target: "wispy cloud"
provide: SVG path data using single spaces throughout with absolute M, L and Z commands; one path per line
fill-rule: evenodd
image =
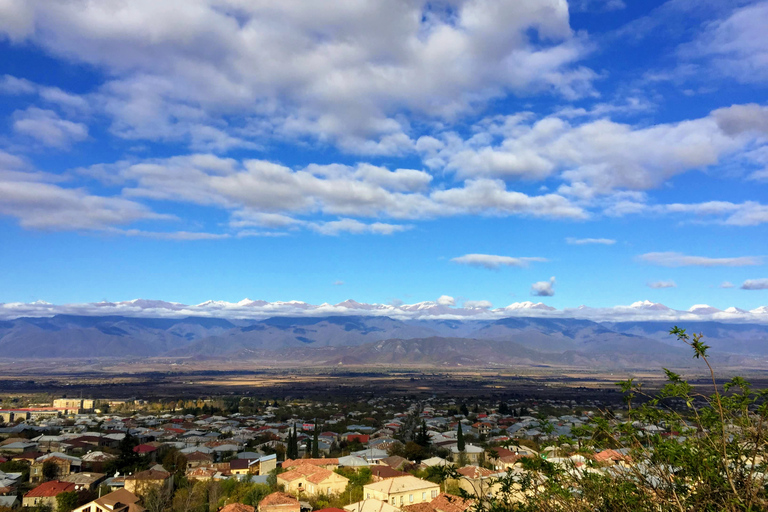
M 647 283 L 647 286 L 654 289 L 675 288 L 678 286 L 674 281 L 668 280 L 670 281 L 659 281 L 651 282 Z
M 489 269 L 497 269 L 503 266 L 528 267 L 533 262 L 544 262 L 549 261 L 545 258 L 537 257 L 514 257 L 497 255 L 483 254 L 468 254 L 463 256 L 453 258 L 449 261 L 460 264 L 486 268 Z
M 763 262 L 763 258 L 758 256 L 750 256 L 719 258 L 687 255 L 676 252 L 650 252 L 636 257 L 641 261 L 651 264 L 668 267 L 697 266 L 705 267 L 724 266 L 748 266 L 761 265 Z
M 616 243 L 616 240 L 612 239 L 604 238 L 582 238 L 566 237 L 566 243 L 573 245 L 587 245 L 591 244 L 612 245 Z

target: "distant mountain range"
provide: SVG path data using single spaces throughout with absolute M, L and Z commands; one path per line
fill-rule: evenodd
M 18 359 L 123 357 L 138 357 L 270 359 L 325 364 L 407 363 L 444 365 L 541 364 L 611 367 L 653 367 L 690 363 L 690 352 L 667 333 L 673 324 L 668 322 L 605 322 L 568 318 L 513 317 L 494 320 L 451 320 L 429 319 L 403 320 L 378 316 L 276 317 L 260 320 L 233 320 L 198 317 L 176 318 L 141 318 L 118 316 L 89 316 L 57 315 L 50 318 L 19 318 L 0 322 L 0 357 Z M 681 324 L 692 332 L 703 332 L 716 358 L 736 364 L 741 361 L 758 366 L 768 359 L 768 326 L 760 324 L 735 324 L 709 321 Z

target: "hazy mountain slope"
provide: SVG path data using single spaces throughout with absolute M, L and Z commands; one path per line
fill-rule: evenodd
M 276 350 L 309 345 L 316 347 L 358 345 L 369 342 L 392 338 L 408 339 L 436 335 L 435 331 L 426 327 L 409 325 L 401 321 L 385 317 L 343 316 L 345 317 L 299 318 L 277 317 L 254 323 L 249 326 L 234 329 L 220 335 L 200 340 L 186 347 L 169 352 L 170 356 L 207 355 L 215 356 L 235 353 L 241 351 Z
M 712 347 L 711 353 L 729 353 L 749 355 L 768 355 L 768 325 L 754 324 L 729 324 L 717 322 L 688 322 L 680 324 L 689 334 L 698 333 L 703 333 L 707 344 Z M 672 325 L 667 322 L 622 322 L 618 323 L 604 323 L 603 325 L 618 332 L 646 337 L 661 341 L 666 344 L 676 346 L 681 343 L 668 333 Z
M 185 345 L 196 339 L 222 333 L 235 327 L 231 322 L 221 319 L 197 318 L 173 319 L 151 319 L 120 317 L 89 317 L 61 315 L 50 318 L 22 318 L 0 324 L 0 353 L 6 357 L 17 358 L 106 357 L 149 356 L 158 355 Z

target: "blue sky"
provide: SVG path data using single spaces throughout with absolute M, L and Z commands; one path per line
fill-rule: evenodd
M 331 3 L 182 0 L 116 2 L 9 0 L 0 11 L 0 303 L 86 303 L 147 298 L 194 304 L 210 299 L 236 302 L 243 298 L 333 304 L 350 298 L 363 303 L 404 304 L 438 300 L 451 307 L 502 308 L 515 302 L 540 301 L 556 308 L 609 308 L 648 299 L 682 311 L 697 303 L 750 310 L 768 304 L 768 77 L 768 1 L 666 1 L 578 0 L 345 2 Z

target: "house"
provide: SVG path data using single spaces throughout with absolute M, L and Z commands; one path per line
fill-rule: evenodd
M 408 475 L 408 473 L 396 470 L 386 465 L 375 465 L 370 467 L 373 482 L 378 482 L 385 479 L 389 478 L 393 478 Z
M 120 489 L 104 495 L 95 500 L 85 504 L 73 510 L 72 512 L 145 512 L 146 509 L 139 504 L 139 497 L 124 489 Z
M 74 473 L 60 478 L 59 481 L 73 483 L 77 486 L 77 490 L 85 489 L 83 490 L 93 491 L 97 489 L 99 484 L 106 478 L 106 475 L 102 473 L 82 472 L 80 473 Z
M 41 505 L 46 504 L 50 506 L 52 511 L 56 512 L 58 504 L 56 498 L 60 494 L 66 492 L 76 492 L 76 485 L 73 483 L 54 480 L 42 483 L 24 495 L 22 502 L 23 507 L 37 507 Z
M 479 462 L 480 456 L 485 452 L 481 447 L 475 446 L 471 444 L 467 444 L 464 451 L 460 452 L 457 445 L 454 445 L 450 448 L 455 461 L 463 454 L 465 456 L 469 464 L 475 464 Z
M 187 468 L 190 469 L 195 468 L 201 466 L 205 466 L 209 465 L 213 463 L 213 459 L 212 455 L 198 451 L 193 451 L 195 452 L 190 453 L 185 456 L 187 461 Z
M 18 495 L 4 495 L 0 497 L 0 507 L 7 509 L 16 509 L 21 506 L 21 502 L 19 499 Z
M 342 493 L 345 489 L 348 482 L 347 478 L 327 469 L 311 464 L 301 464 L 284 473 L 277 475 L 277 484 L 284 485 L 287 492 L 300 496 L 303 494 L 308 495 L 318 495 L 323 494 L 328 495 Z
M 255 512 L 255 507 L 247 505 L 240 503 L 231 503 L 221 508 L 218 512 Z
M 495 494 L 500 485 L 495 481 L 502 475 L 495 471 L 476 466 L 465 466 L 456 470 L 461 477 L 457 483 L 459 487 L 469 494 L 475 496 L 484 496 L 489 494 Z
M 373 499 L 367 499 L 345 506 L 343 511 L 350 512 L 399 512 L 400 509 L 380 500 L 371 498 Z
M 57 477 L 67 476 L 73 473 L 80 472 L 82 466 L 82 462 L 80 458 L 71 456 L 58 452 L 53 452 L 39 457 L 31 464 L 30 471 L 30 482 L 40 482 L 44 480 L 43 470 L 45 465 L 51 463 L 55 464 L 57 469 L 56 474 Z
M 306 459 L 295 459 L 297 460 L 287 459 L 282 463 L 281 467 L 287 469 L 305 464 L 310 464 L 330 470 L 336 470 L 339 466 L 339 458 L 319 458 L 315 459 L 311 458 Z
M 475 502 L 471 500 L 444 493 L 440 493 L 435 499 L 428 503 L 423 503 L 412 505 L 403 506 L 403 512 L 464 512 L 472 508 Z
M 168 472 L 155 469 L 150 469 L 125 477 L 125 482 L 124 489 L 139 496 L 143 496 L 153 487 L 165 487 L 170 490 L 172 487 L 172 475 Z
M 377 499 L 388 503 L 394 506 L 399 507 L 406 505 L 428 502 L 437 497 L 440 492 L 440 485 L 409 475 L 385 479 L 374 483 L 368 484 L 363 487 L 363 495 L 365 499 Z
M 258 512 L 301 512 L 301 506 L 298 500 L 292 496 L 281 492 L 275 492 L 264 497 L 258 504 Z
M 87 453 L 81 457 L 82 465 L 82 469 L 86 471 L 101 472 L 108 462 L 116 459 L 115 455 L 110 454 L 100 451 L 94 451 Z

